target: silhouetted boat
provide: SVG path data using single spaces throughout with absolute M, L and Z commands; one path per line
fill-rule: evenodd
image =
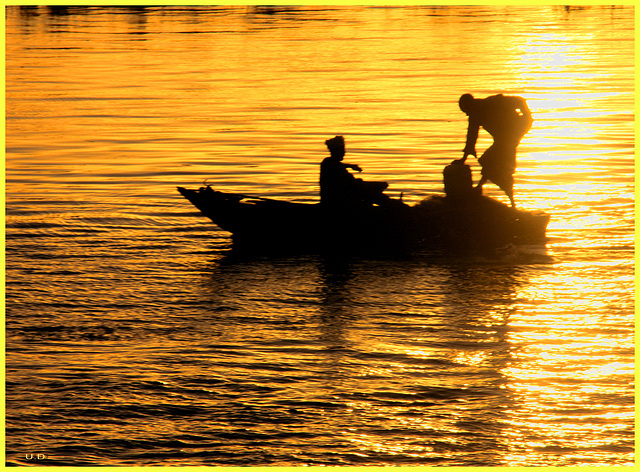
M 195 190 L 178 187 L 178 191 L 206 216 L 222 229 L 232 233 L 234 246 L 268 249 L 305 250 L 339 250 L 349 252 L 365 250 L 403 251 L 434 247 L 482 247 L 495 248 L 513 244 L 532 244 L 544 242 L 549 215 L 543 212 L 528 212 L 515 209 L 484 195 L 462 201 L 456 201 L 442 195 L 432 195 L 412 207 L 396 200 L 393 205 L 383 207 L 370 205 L 356 208 L 332 209 L 318 203 L 300 203 L 214 191 L 209 185 Z

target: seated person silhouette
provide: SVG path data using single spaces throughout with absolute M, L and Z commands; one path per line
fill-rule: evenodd
M 460 109 L 469 116 L 468 129 L 464 155 L 460 162 L 464 163 L 468 155 L 477 156 L 475 148 L 480 126 L 484 128 L 494 139 L 493 143 L 478 160 L 482 167 L 482 177 L 476 188 L 480 193 L 484 183 L 490 180 L 500 187 L 509 197 L 512 207 L 516 207 L 513 196 L 513 176 L 516 166 L 516 150 L 522 138 L 529 130 L 533 121 L 527 103 L 522 97 L 512 96 L 505 96 L 500 94 L 481 99 L 476 99 L 470 94 L 465 94 L 460 97 L 459 102 Z
M 366 182 L 356 177 L 346 169 L 351 169 L 361 173 L 362 169 L 357 165 L 342 162 L 345 154 L 345 142 L 343 136 L 335 136 L 334 138 L 324 141 L 330 152 L 330 156 L 324 159 L 321 164 L 320 179 L 320 188 L 321 204 L 331 206 L 349 206 L 366 204 L 367 205 L 377 204 L 382 206 L 390 203 L 391 199 L 382 193 L 389 185 L 385 182 Z

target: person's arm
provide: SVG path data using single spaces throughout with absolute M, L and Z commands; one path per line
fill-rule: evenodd
M 342 163 L 346 170 L 346 168 L 350 168 L 358 172 L 360 172 L 362 171 L 361 167 L 356 164 L 354 164 Z
M 475 149 L 475 145 L 477 141 L 480 125 L 477 120 L 470 116 L 469 121 L 467 134 L 466 143 L 465 147 L 463 151 L 464 154 L 462 160 L 460 161 L 464 163 L 469 155 L 472 155 L 477 158 L 477 154 Z

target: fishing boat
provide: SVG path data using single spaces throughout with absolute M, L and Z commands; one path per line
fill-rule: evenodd
M 541 211 L 530 212 L 512 208 L 497 200 L 481 195 L 461 200 L 442 195 L 432 195 L 412 206 L 395 199 L 388 205 L 366 205 L 337 208 L 318 203 L 302 203 L 216 191 L 208 185 L 197 189 L 178 187 L 178 191 L 217 226 L 232 235 L 234 246 L 268 249 L 339 251 L 408 251 L 427 248 L 496 248 L 514 244 L 544 243 L 549 215 Z

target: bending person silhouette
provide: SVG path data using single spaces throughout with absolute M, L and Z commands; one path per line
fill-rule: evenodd
M 356 177 L 347 170 L 351 169 L 361 173 L 361 168 L 357 165 L 342 162 L 346 151 L 344 139 L 341 135 L 325 141 L 331 155 L 321 162 L 320 181 L 320 189 L 321 203 L 326 205 L 341 206 L 359 204 L 375 204 L 384 205 L 390 202 L 390 198 L 382 193 L 389 185 L 385 182 L 366 182 Z
M 527 104 L 523 97 L 498 95 L 491 96 L 484 99 L 476 99 L 470 94 L 465 94 L 460 97 L 459 102 L 460 109 L 469 116 L 469 122 L 464 155 L 460 162 L 464 163 L 469 154 L 477 157 L 475 146 L 481 126 L 495 139 L 493 143 L 478 160 L 482 167 L 482 177 L 475 189 L 480 192 L 485 183 L 490 180 L 500 187 L 507 195 L 511 201 L 511 205 L 515 208 L 513 193 L 513 176 L 516 166 L 516 150 L 522 138 L 529 130 L 533 121 Z

